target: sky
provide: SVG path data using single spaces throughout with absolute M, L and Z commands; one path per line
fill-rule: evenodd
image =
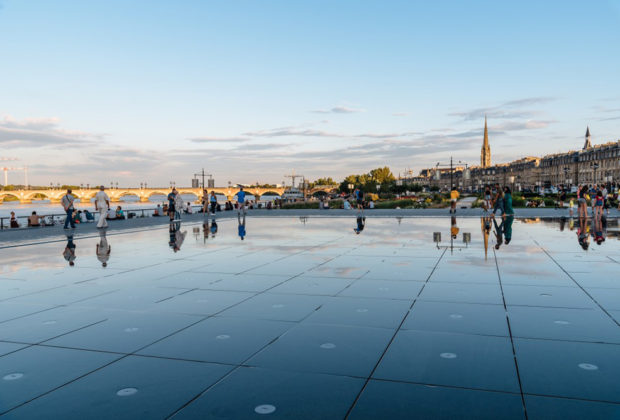
M 580 1 L 412 1 L 370 0 L 126 1 L 0 0 L 0 166 L 28 167 L 31 185 L 116 183 L 130 188 L 146 181 L 150 186 L 189 185 L 193 174 L 204 168 L 219 186 L 240 183 L 282 183 L 292 171 L 311 179 L 330 176 L 337 180 L 388 165 L 396 175 L 455 160 L 479 165 L 485 113 L 487 117 L 493 163 L 581 148 L 588 124 L 595 144 L 620 140 L 620 0 Z M 11 171 L 8 183 L 23 183 L 23 172 Z

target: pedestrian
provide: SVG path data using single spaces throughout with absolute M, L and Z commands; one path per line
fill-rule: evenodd
M 237 194 L 237 201 L 238 213 L 242 211 L 245 216 L 245 198 L 246 194 L 242 187 L 240 187 L 240 191 Z
M 600 217 L 602 217 L 603 213 L 604 200 L 602 191 L 599 189 L 597 192 L 595 197 L 593 201 L 594 201 L 594 216 L 595 218 Z
M 67 188 L 67 193 L 61 198 L 61 203 L 66 213 L 66 217 L 64 227 L 64 229 L 69 229 L 69 223 L 72 229 L 75 229 L 75 223 L 73 219 L 74 205 L 75 198 L 72 194 L 72 190 Z
M 496 211 L 500 210 L 502 216 L 505 213 L 503 192 L 498 182 L 495 186 L 495 193 L 492 213 L 495 215 Z
M 492 197 L 491 193 L 491 189 L 489 185 L 488 184 L 485 188 L 484 195 L 484 209 L 486 212 L 490 211 L 491 207 L 491 201 Z
M 174 205 L 175 209 L 175 213 L 174 215 L 176 220 L 181 220 L 181 211 L 182 213 L 184 207 L 184 203 L 180 193 L 179 192 L 175 190 L 175 201 Z
M 167 197 L 168 201 L 168 214 L 171 221 L 174 220 L 175 216 L 175 210 L 176 190 L 174 187 L 170 193 L 169 193 Z
M 211 215 L 215 215 L 216 213 L 217 202 L 217 198 L 215 193 L 212 189 L 209 200 L 210 204 L 210 209 Z
M 504 187 L 504 214 L 510 215 L 514 215 L 514 211 L 512 201 L 511 191 L 509 187 L 505 186 L 507 187 Z
M 363 212 L 364 196 L 364 192 L 360 189 L 362 188 L 357 188 L 354 192 L 354 196 L 356 200 L 357 208 L 359 210 Z
M 105 192 L 105 188 L 102 184 L 100 187 L 100 191 L 96 193 L 95 198 L 95 210 L 100 212 L 99 216 L 99 220 L 97 224 L 97 228 L 104 228 L 108 227 L 107 220 L 106 221 L 108 211 L 110 206 L 109 197 Z
M 588 191 L 588 187 L 585 185 L 578 189 L 577 196 L 578 200 L 578 217 L 583 217 L 583 218 L 587 217 L 587 203 L 586 198 Z
M 560 209 L 564 208 L 564 203 L 566 199 L 567 194 L 565 189 L 563 188 L 561 188 L 559 195 L 559 207 Z
M 456 211 L 456 206 L 457 200 L 459 197 L 459 193 L 455 185 L 450 192 L 450 196 L 451 204 L 450 213 L 455 213 Z
M 209 201 L 209 199 L 208 201 L 209 195 L 206 189 L 203 188 L 203 192 L 201 202 L 202 200 L 202 212 L 206 215 L 207 213 Z

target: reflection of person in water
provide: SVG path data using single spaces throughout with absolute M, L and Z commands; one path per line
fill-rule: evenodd
M 502 221 L 498 226 L 497 221 L 494 217 L 493 219 L 494 230 L 494 234 L 496 238 L 496 242 L 495 249 L 498 250 L 503 242 L 504 226 L 504 220 L 502 217 Z
M 69 266 L 74 266 L 74 262 L 76 258 L 76 251 L 75 253 L 76 246 L 73 241 L 73 234 L 67 234 L 67 243 L 63 253 L 65 260 L 69 262 Z
M 246 219 L 245 210 L 242 217 L 239 212 L 238 215 L 238 234 L 241 240 L 243 240 L 246 235 Z M 217 224 L 216 227 L 217 229 Z
M 481 217 L 481 229 L 483 237 L 484 248 L 485 252 L 485 260 L 487 259 L 488 251 L 489 238 L 491 229 L 491 217 L 489 217 L 487 212 L 485 212 L 486 216 Z
M 603 214 L 602 216 L 602 209 L 600 214 L 596 216 L 592 219 L 592 227 L 591 231 L 595 242 L 600 245 L 605 241 L 606 233 L 607 218 Z
M 171 222 L 169 230 L 170 237 L 169 243 L 170 249 L 171 247 L 175 253 L 179 251 L 187 233 L 187 231 L 181 232 L 180 228 L 182 223 L 180 222 Z
M 99 232 L 100 238 L 100 242 L 96 246 L 96 251 L 97 259 L 102 263 L 102 267 L 107 267 L 107 262 L 109 259 L 111 248 L 107 241 L 106 233 L 105 228 Z
M 514 220 L 514 215 L 506 215 L 503 222 L 504 226 L 503 230 L 504 234 L 504 242 L 507 246 L 511 241 L 512 237 L 512 228 Z
M 208 239 L 210 232 L 212 238 L 216 238 L 215 237 L 218 231 L 218 226 L 214 218 L 209 226 L 209 224 L 208 220 L 203 223 L 203 234 L 204 240 Z
M 589 247 L 589 236 L 587 218 L 581 214 L 579 216 L 579 226 L 577 232 L 578 242 L 582 249 L 587 251 Z
M 460 229 L 458 228 L 457 223 L 456 216 L 452 216 L 451 219 L 451 238 L 453 239 L 457 239 Z
M 357 226 L 352 230 L 354 230 L 356 234 L 360 234 L 364 229 L 365 225 L 365 218 L 361 213 L 357 215 L 356 222 Z

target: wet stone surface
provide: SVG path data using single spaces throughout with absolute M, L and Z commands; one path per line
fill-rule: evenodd
M 605 242 L 598 246 L 589 235 L 586 251 L 576 233 L 593 222 L 576 220 L 516 219 L 485 232 L 486 219 L 477 218 L 381 218 L 368 211 L 364 230 L 357 235 L 355 212 L 339 218 L 247 218 L 242 241 L 237 218 L 218 218 L 215 233 L 210 218 L 206 224 L 200 219 L 129 232 L 80 230 L 72 236 L 49 236 L 43 242 L 3 248 L 0 257 L 0 412 L 8 418 L 242 418 L 320 419 L 434 418 L 529 419 L 582 417 L 614 418 L 620 415 L 620 304 L 620 246 L 617 220 L 606 220 Z M 19 245 L 13 234 L 9 245 Z M 456 225 L 458 237 L 450 239 Z

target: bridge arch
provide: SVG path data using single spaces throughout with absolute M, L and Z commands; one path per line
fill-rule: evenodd
M 7 200 L 10 201 L 21 201 L 21 198 L 16 193 L 6 192 L 0 192 L 0 202 L 4 202 L 7 197 L 12 197 L 16 200 Z
M 29 194 L 25 194 L 23 198 L 27 200 L 50 200 L 53 198 L 50 195 L 44 192 L 40 191 L 34 191 Z

